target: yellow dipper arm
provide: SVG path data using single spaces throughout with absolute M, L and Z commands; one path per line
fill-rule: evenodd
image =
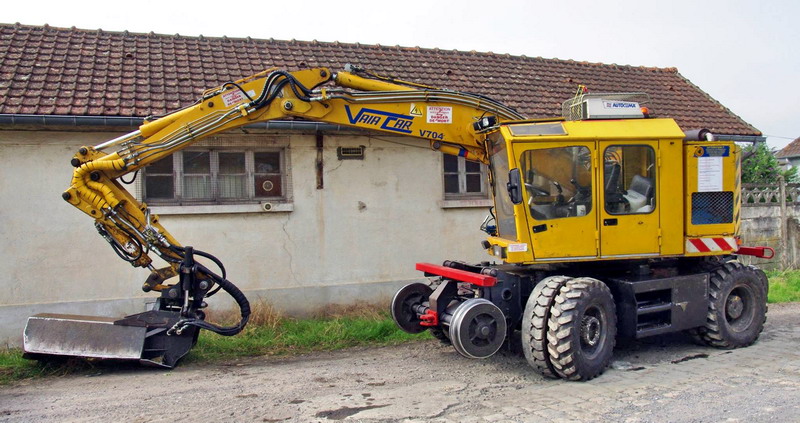
M 433 147 L 450 154 L 458 154 L 484 162 L 488 160 L 482 132 L 498 122 L 524 118 L 500 103 L 481 96 L 431 88 L 386 78 L 364 77 L 348 71 L 333 75 L 326 67 L 290 72 L 272 69 L 205 92 L 200 100 L 192 106 L 143 124 L 138 131 L 93 147 L 82 147 L 72 160 L 75 168 L 71 185 L 63 194 L 64 199 L 95 219 L 97 229 L 112 245 L 119 255 L 133 265 L 153 269 L 147 252 L 154 251 L 171 265 L 173 272 L 161 270 L 158 282 L 172 275 L 178 267 L 181 256 L 175 249 L 181 246 L 160 224 L 157 216 L 150 215 L 147 205 L 138 201 L 118 182 L 118 178 L 168 156 L 205 137 L 240 126 L 292 116 L 427 140 Z M 117 146 L 117 152 L 106 153 L 102 150 Z M 149 288 L 160 289 L 161 285 L 156 283 Z

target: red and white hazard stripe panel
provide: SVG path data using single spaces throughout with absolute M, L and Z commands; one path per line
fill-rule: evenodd
M 722 237 L 716 238 L 692 238 L 686 240 L 686 253 L 696 253 L 717 252 L 728 251 L 733 252 L 737 250 L 737 245 L 735 237 Z

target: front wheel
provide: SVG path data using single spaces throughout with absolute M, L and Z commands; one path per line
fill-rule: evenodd
M 542 376 L 556 379 L 560 377 L 553 368 L 547 348 L 547 341 L 548 323 L 550 316 L 550 311 L 561 288 L 572 278 L 565 276 L 550 276 L 537 283 L 527 301 L 522 320 L 521 329 L 521 342 L 524 355 L 529 364 Z
M 561 288 L 551 308 L 548 322 L 547 347 L 553 370 L 562 378 L 570 380 L 589 380 L 601 374 L 611 362 L 617 329 L 616 307 L 611 293 L 607 285 L 593 278 L 583 277 L 567 281 Z

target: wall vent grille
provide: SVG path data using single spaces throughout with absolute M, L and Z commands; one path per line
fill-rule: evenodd
M 356 147 L 337 147 L 337 155 L 339 160 L 363 160 L 365 156 L 365 146 L 364 145 Z

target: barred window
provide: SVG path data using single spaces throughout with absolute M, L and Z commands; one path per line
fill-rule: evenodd
M 443 159 L 444 191 L 445 199 L 482 198 L 487 198 L 487 192 L 486 185 L 487 173 L 486 166 L 478 162 L 467 160 L 462 157 L 444 154 Z
M 143 173 L 142 193 L 144 200 L 151 204 L 160 205 L 240 204 L 245 203 L 254 203 L 265 200 L 285 200 L 286 179 L 285 149 L 262 150 L 192 149 L 178 152 L 146 167 Z

